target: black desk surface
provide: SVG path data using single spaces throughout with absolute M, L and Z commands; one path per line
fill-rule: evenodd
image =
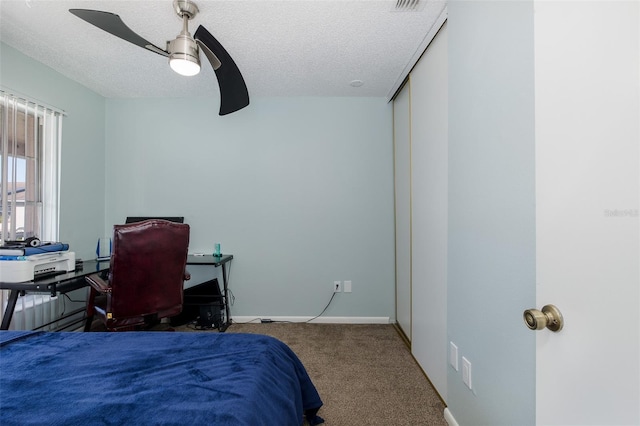
M 188 255 L 187 260 L 187 265 L 212 265 L 216 267 L 228 262 L 233 259 L 233 255 L 224 255 L 219 256 L 207 255 Z
M 64 292 L 69 291 L 86 286 L 84 277 L 91 274 L 109 269 L 109 261 L 104 261 L 100 262 L 93 260 L 85 261 L 76 265 L 76 270 L 64 273 L 39 278 L 33 281 L 20 282 L 16 283 L 0 282 L 0 288 L 4 289 L 21 290 L 36 292 L 42 292 L 55 291 Z
M 94 273 L 104 271 L 109 269 L 110 261 L 104 261 L 88 260 L 76 265 L 76 270 L 74 271 L 48 276 L 31 281 L 15 283 L 1 282 L 0 289 L 9 289 L 22 290 L 36 292 L 44 292 L 55 291 L 64 292 L 69 291 L 86 286 L 84 277 Z M 219 256 L 207 255 L 202 256 L 188 255 L 187 262 L 188 265 L 211 265 L 216 267 L 224 264 L 233 259 L 233 255 L 223 255 Z

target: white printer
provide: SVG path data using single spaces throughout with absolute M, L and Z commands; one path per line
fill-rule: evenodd
M 75 271 L 75 252 L 61 251 L 58 252 L 51 252 L 26 256 L 21 256 L 14 260 L 0 260 L 0 282 L 20 282 L 31 281 L 43 275 Z

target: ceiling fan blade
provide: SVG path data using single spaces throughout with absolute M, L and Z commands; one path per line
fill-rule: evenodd
M 239 110 L 249 105 L 249 97 L 247 87 L 240 71 L 231 57 L 219 42 L 201 25 L 200 25 L 194 34 L 194 38 L 202 48 L 204 45 L 203 51 L 209 60 L 216 73 L 221 97 L 221 102 L 219 115 L 225 115 Z
M 123 22 L 119 15 L 108 12 L 84 9 L 68 9 L 71 13 L 91 24 L 111 34 L 131 43 L 163 56 L 169 56 L 168 52 L 152 44 L 134 32 L 128 27 Z
M 215 71 L 216 70 L 222 65 L 220 61 L 217 57 L 202 41 L 198 40 L 196 40 L 196 41 L 203 52 L 208 59 L 214 70 Z

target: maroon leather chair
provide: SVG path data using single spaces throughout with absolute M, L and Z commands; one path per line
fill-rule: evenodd
M 85 277 L 90 286 L 90 293 L 87 305 L 85 331 L 90 331 L 94 315 L 101 320 L 109 331 L 132 330 L 157 323 L 160 318 L 175 316 L 182 311 L 183 299 L 183 281 L 191 278 L 186 269 L 190 229 L 188 225 L 156 219 L 140 222 L 114 226 L 112 253 L 108 278 L 99 273 Z

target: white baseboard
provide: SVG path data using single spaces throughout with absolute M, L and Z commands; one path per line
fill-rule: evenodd
M 340 324 L 389 324 L 390 320 L 389 317 L 320 317 L 316 318 L 312 317 L 294 316 L 268 316 L 232 316 L 232 323 L 260 323 L 260 321 L 269 320 L 276 322 L 283 322 L 300 323 L 307 322 L 311 323 Z
M 448 408 L 445 408 L 444 412 L 444 416 L 445 420 L 449 426 L 459 426 L 457 422 L 453 416 Z

